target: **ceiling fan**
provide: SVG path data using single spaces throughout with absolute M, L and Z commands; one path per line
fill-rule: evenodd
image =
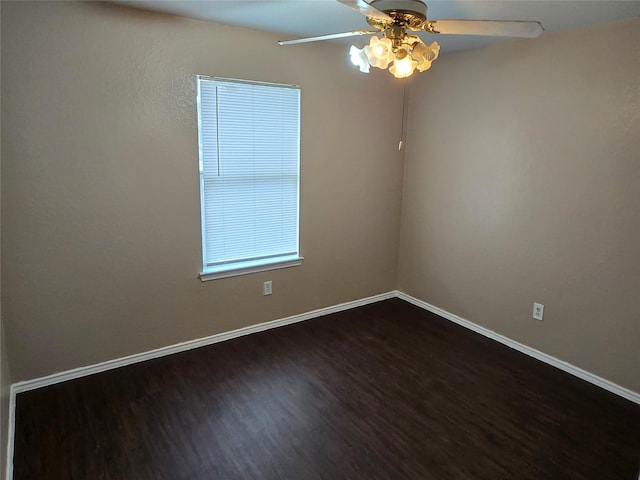
M 421 72 L 429 69 L 432 62 L 438 57 L 440 46 L 435 42 L 427 46 L 420 37 L 409 32 L 425 32 L 430 34 L 475 35 L 532 38 L 538 37 L 544 30 L 538 21 L 496 20 L 427 20 L 427 6 L 422 0 L 372 0 L 368 3 L 364 0 L 337 0 L 366 16 L 369 24 L 374 30 L 358 30 L 293 40 L 279 41 L 279 45 L 289 45 L 356 36 L 363 35 L 373 35 L 369 44 L 362 49 L 352 46 L 350 51 L 351 61 L 360 68 L 360 72 L 368 73 L 371 66 L 388 70 L 397 78 L 409 77 L 416 69 Z M 373 34 L 383 33 L 380 39 Z

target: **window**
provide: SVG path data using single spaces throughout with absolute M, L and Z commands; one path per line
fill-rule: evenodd
M 200 276 L 203 281 L 258 271 L 299 265 L 303 260 L 299 255 L 299 129 L 300 89 L 294 86 L 214 78 L 198 76 L 198 112 L 203 252 L 203 270 Z

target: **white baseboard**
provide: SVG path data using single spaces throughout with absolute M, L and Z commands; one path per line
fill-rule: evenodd
M 579 378 L 609 391 L 635 403 L 640 405 L 640 393 L 635 392 L 559 359 L 506 337 L 493 331 L 478 325 L 440 308 L 423 301 L 399 291 L 395 291 L 397 297 L 442 317 L 475 332 L 492 339 L 518 351 L 573 375 Z
M 13 456 L 14 450 L 15 428 L 15 409 L 16 393 L 13 384 L 10 388 L 9 405 L 9 413 L 7 429 L 8 431 L 7 435 L 6 468 L 5 474 L 6 476 L 6 480 L 13 480 Z
M 12 389 L 16 394 L 113 369 L 128 365 L 185 351 L 209 345 L 239 337 L 315 318 L 396 297 L 397 292 L 393 291 L 358 300 L 344 303 L 284 318 L 245 327 L 238 329 L 180 343 L 96 364 L 73 369 L 30 380 L 18 382 L 12 385 Z

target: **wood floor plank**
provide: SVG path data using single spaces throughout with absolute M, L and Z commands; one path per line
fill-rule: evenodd
M 348 479 L 495 480 L 504 479 L 637 480 L 640 457 L 640 407 L 621 398 L 456 325 L 396 298 L 340 313 L 113 370 L 17 395 L 14 480 L 63 480 Z

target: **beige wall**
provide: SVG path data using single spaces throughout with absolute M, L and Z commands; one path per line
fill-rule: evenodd
M 5 345 L 5 341 L 2 323 L 0 316 L 0 478 L 4 478 L 6 467 L 6 460 L 8 433 L 9 407 L 10 385 L 11 381 L 8 362 Z
M 640 393 L 640 20 L 636 20 L 547 35 L 535 41 L 514 42 L 477 51 L 443 56 L 428 74 L 412 84 L 399 267 L 399 290 Z M 531 318 L 533 301 L 546 305 L 543 323 Z
M 388 75 L 366 76 L 347 66 L 347 47 L 324 44 L 279 47 L 274 35 L 94 3 L 2 3 L 2 131 L 3 309 L 13 380 L 24 380 L 393 290 L 396 284 L 403 156 L 396 150 L 400 131 L 383 120 L 401 118 L 402 87 Z M 203 283 L 196 278 L 201 266 L 195 74 L 299 84 L 302 90 L 301 149 L 301 252 L 305 259 L 303 266 Z M 262 281 L 273 280 L 273 296 L 262 297 Z
M 6 460 L 8 433 L 9 407 L 10 387 L 11 381 L 7 353 L 6 349 L 2 315 L 1 302 L 0 303 L 0 478 L 4 478 L 6 466 Z M 1 280 L 0 282 L 0 298 L 2 298 Z
M 1 273 L 1 261 L 0 263 L 0 478 L 4 478 L 6 469 L 6 461 L 8 434 L 9 406 L 10 387 L 11 381 L 7 353 L 5 343 L 1 300 L 3 296 L 2 292 Z M 1 155 L 0 157 L 0 200 L 1 196 Z M 0 213 L 0 253 L 1 249 L 1 211 Z M 1 134 L 0 136 L 0 153 L 1 151 Z M 0 3 L 0 13 L 3 7 Z M 1 88 L 1 77 L 0 79 L 0 90 Z

